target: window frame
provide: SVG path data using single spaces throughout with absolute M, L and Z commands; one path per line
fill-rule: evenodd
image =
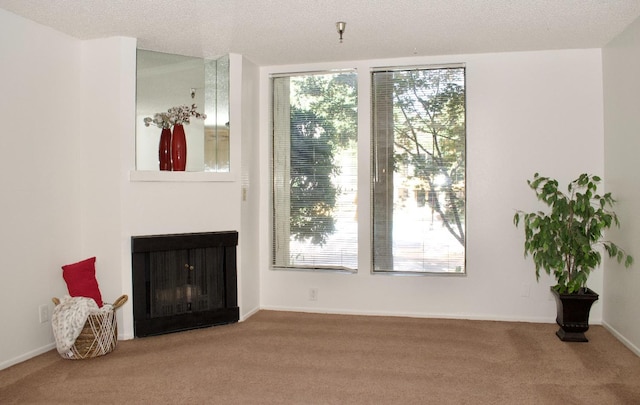
M 290 78 L 295 77 L 338 74 L 343 73 L 353 73 L 356 78 L 355 95 L 356 93 L 356 108 L 359 108 L 359 90 L 358 69 L 354 68 L 343 68 L 339 69 L 314 70 L 306 71 L 282 72 L 268 74 L 269 86 L 271 99 L 269 104 L 270 164 L 269 170 L 270 180 L 270 213 L 269 217 L 271 242 L 270 243 L 270 269 L 278 271 L 292 271 L 332 273 L 357 274 L 360 261 L 359 256 L 361 251 L 359 247 L 359 225 L 356 234 L 356 264 L 354 268 L 334 265 L 323 265 L 315 264 L 312 266 L 299 266 L 293 265 L 289 266 L 277 264 L 277 257 L 276 242 L 278 237 L 276 234 L 276 215 L 275 198 L 276 176 L 275 177 L 276 152 L 275 141 L 276 137 L 275 120 L 274 116 L 276 93 L 275 79 L 286 77 Z M 359 161 L 358 139 L 359 135 L 358 131 L 359 117 L 356 121 L 356 160 L 355 164 L 356 174 L 356 182 L 359 186 Z M 360 193 L 356 188 L 356 194 Z
M 368 267 L 367 275 L 376 276 L 443 277 L 464 277 L 468 276 L 467 255 L 468 228 L 469 221 L 465 217 L 465 227 L 464 244 L 465 248 L 463 272 L 405 272 L 397 270 L 389 271 L 375 270 L 373 264 L 373 202 L 372 171 L 374 166 L 372 161 L 373 115 L 372 107 L 373 93 L 371 72 L 382 69 L 389 71 L 394 70 L 400 71 L 417 68 L 463 67 L 465 71 L 464 77 L 465 145 L 464 175 L 465 179 L 465 201 L 464 206 L 465 216 L 467 212 L 469 194 L 467 181 L 468 177 L 468 138 L 468 119 L 467 108 L 469 91 L 468 84 L 468 71 L 466 62 L 431 63 L 423 58 L 416 58 L 417 63 L 405 63 L 401 60 L 393 61 L 387 65 L 377 64 L 373 61 L 323 63 L 312 66 L 297 65 L 286 67 L 277 67 L 267 68 L 265 72 L 265 87 L 268 91 L 268 102 L 265 111 L 268 115 L 268 135 L 266 143 L 269 157 L 269 165 L 266 185 L 269 192 L 268 209 L 265 221 L 269 236 L 264 258 L 268 261 L 268 269 L 275 271 L 287 271 L 350 274 L 357 274 Z M 284 76 L 309 75 L 316 73 L 331 73 L 352 70 L 358 76 L 356 82 L 358 116 L 357 121 L 358 128 L 357 135 L 358 210 L 359 222 L 358 220 L 357 268 L 352 270 L 329 268 L 286 267 L 274 265 L 274 248 L 273 183 L 273 78 Z
M 370 166 L 369 175 L 369 236 L 370 242 L 369 257 L 370 275 L 410 276 L 462 277 L 467 276 L 467 209 L 468 203 L 467 180 L 468 176 L 467 153 L 467 93 L 467 67 L 465 63 L 446 63 L 444 64 L 427 64 L 405 65 L 379 66 L 369 67 L 370 113 L 369 119 L 371 127 L 369 133 L 370 141 L 369 162 Z M 376 130 L 375 95 L 374 74 L 378 72 L 401 72 L 421 70 L 457 69 L 463 69 L 464 96 L 464 183 L 464 193 L 465 197 L 463 206 L 465 214 L 464 225 L 464 252 L 462 268 L 461 272 L 449 271 L 445 272 L 384 269 L 376 270 L 375 265 L 375 252 L 376 246 L 375 235 L 375 209 L 374 204 L 375 180 L 376 176 L 375 171 L 377 167 L 376 156 L 377 151 Z M 393 203 L 390 214 L 393 215 Z

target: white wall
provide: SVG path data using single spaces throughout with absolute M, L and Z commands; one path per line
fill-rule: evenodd
M 82 68 L 81 75 L 82 103 L 81 116 L 87 118 L 82 121 L 81 142 L 81 167 L 78 173 L 79 178 L 82 226 L 82 257 L 96 256 L 96 274 L 104 301 L 111 302 L 124 293 L 131 297 L 130 242 L 125 232 L 127 228 L 128 199 L 125 190 L 131 165 L 130 161 L 134 158 L 135 80 L 136 40 L 131 38 L 108 38 L 82 42 Z M 132 306 L 130 302 L 117 312 L 121 336 L 129 336 Z
M 135 168 L 135 40 L 124 37 L 93 41 L 91 50 L 84 51 L 87 62 L 83 68 L 86 99 L 92 100 L 87 115 L 109 121 L 108 117 L 119 117 L 86 138 L 83 150 L 87 151 L 82 181 L 86 192 L 84 203 L 85 256 L 97 255 L 99 280 L 104 299 L 112 300 L 125 293 L 131 300 L 118 313 L 120 338 L 134 337 L 132 308 L 131 253 L 131 236 L 233 230 L 241 231 L 241 135 L 244 128 L 251 129 L 251 120 L 243 118 L 242 110 L 243 106 L 243 58 L 239 55 L 231 55 L 231 81 L 235 83 L 231 90 L 231 174 L 218 175 L 203 173 L 157 173 L 148 181 L 129 181 Z M 252 285 L 257 282 L 250 274 L 244 278 L 239 265 L 239 279 L 244 280 L 249 292 L 239 291 L 241 315 L 254 310 L 257 297 L 251 298 Z M 238 252 L 240 263 L 243 257 L 242 244 L 238 244 Z M 92 132 L 93 122 L 87 122 L 86 133 Z M 210 181 L 214 177 L 224 181 Z
M 81 47 L 78 41 L 43 26 L 30 22 L 0 8 L 0 25 L 2 33 L 0 37 L 0 114 L 2 125 L 0 132 L 0 187 L 2 195 L 0 199 L 0 276 L 0 317 L 2 324 L 0 335 L 0 369 L 51 348 L 53 339 L 50 323 L 39 323 L 38 310 L 39 305 L 48 305 L 50 315 L 53 308 L 51 297 L 60 296 L 66 291 L 60 266 L 80 259 L 82 241 L 80 216 L 76 213 L 81 210 L 80 191 L 76 181 L 79 167 L 80 125 L 82 118 L 78 113 L 81 93 L 78 79 L 81 63 Z
M 241 196 L 240 174 L 241 170 L 241 134 L 243 130 L 242 114 L 239 112 L 242 101 L 241 89 L 232 88 L 230 96 L 231 110 L 231 134 L 230 138 L 231 174 L 224 174 L 223 181 L 207 181 L 216 178 L 217 173 L 160 173 L 151 181 L 129 181 L 125 179 L 121 183 L 123 197 L 122 224 L 119 235 L 111 235 L 122 242 L 121 256 L 122 262 L 122 282 L 123 292 L 131 295 L 131 264 L 130 241 L 131 236 L 162 234 L 235 230 L 240 232 Z M 133 338 L 133 325 L 131 307 L 124 306 L 123 334 L 125 338 Z M 231 61 L 231 79 L 240 82 L 242 77 L 242 58 L 237 54 Z M 127 154 L 120 162 L 122 172 L 134 170 L 135 160 L 129 147 L 124 147 Z M 121 142 L 126 143 L 134 142 L 134 131 L 123 133 Z M 238 246 L 238 256 L 242 257 L 242 246 Z M 186 179 L 195 179 L 198 181 L 181 181 Z M 131 73 L 135 79 L 135 68 Z M 110 221 L 107 217 L 102 221 Z M 129 124 L 134 125 L 133 119 Z
M 132 236 L 162 234 L 235 230 L 240 230 L 241 195 L 240 186 L 241 158 L 241 135 L 244 122 L 240 113 L 242 102 L 242 91 L 236 85 L 231 91 L 230 100 L 232 105 L 231 114 L 231 174 L 222 176 L 223 181 L 209 181 L 216 175 L 208 176 L 202 173 L 159 173 L 149 181 L 130 181 L 135 164 L 135 41 L 122 41 L 111 50 L 121 56 L 105 54 L 111 63 L 101 60 L 113 74 L 102 76 L 105 88 L 111 85 L 113 98 L 106 101 L 108 109 L 120 110 L 117 126 L 113 132 L 115 146 L 100 143 L 109 136 L 100 137 L 86 147 L 90 150 L 98 149 L 102 152 L 92 157 L 91 163 L 98 173 L 88 173 L 85 182 L 93 184 L 94 200 L 99 200 L 104 196 L 109 206 L 96 205 L 87 216 L 88 227 L 87 232 L 94 241 L 94 248 L 104 253 L 103 262 L 109 262 L 108 288 L 103 288 L 103 295 L 114 298 L 125 293 L 132 299 L 130 240 Z M 133 338 L 133 327 L 132 301 L 119 313 L 120 338 Z M 242 82 L 242 57 L 234 54 L 231 64 L 231 81 Z M 239 291 L 240 300 L 251 300 L 250 296 Z M 240 301 L 242 315 L 246 312 L 244 302 Z M 242 259 L 242 245 L 238 246 L 238 254 Z M 96 178 L 106 179 L 106 182 L 95 182 Z M 252 277 L 245 277 L 250 286 Z M 239 267 L 240 279 L 242 271 Z
M 618 201 L 616 208 L 621 224 L 621 228 L 609 232 L 609 237 L 619 244 L 635 257 L 637 263 L 628 270 L 611 260 L 605 262 L 604 293 L 604 320 L 606 326 L 636 353 L 640 356 L 640 295 L 637 290 L 640 285 L 640 225 L 640 218 L 636 210 L 640 195 L 640 180 L 636 163 L 638 159 L 637 153 L 640 148 L 640 111 L 638 100 L 640 90 L 640 18 L 603 49 L 605 148 L 605 174 L 607 190 L 613 193 Z
M 129 162 L 134 160 L 135 78 L 135 39 L 115 38 L 87 41 L 77 40 L 0 9 L 0 24 L 3 28 L 3 37 L 13 40 L 0 42 L 3 59 L 0 69 L 2 111 L 7 114 L 5 131 L 1 131 L 5 151 L 0 178 L 4 197 L 2 201 L 2 241 L 5 248 L 2 257 L 3 280 L 0 292 L 4 333 L 0 350 L 0 369 L 54 347 L 50 322 L 40 324 L 38 316 L 38 306 L 46 304 L 52 314 L 51 298 L 67 294 L 60 266 L 93 256 L 97 256 L 96 275 L 105 301 L 111 302 L 119 295 L 130 292 L 130 254 L 128 238 L 123 232 L 126 208 L 122 189 L 128 181 Z M 122 323 L 123 312 L 132 310 L 130 305 L 118 313 Z M 125 335 L 131 326 L 123 328 Z
M 252 179 L 259 169 L 241 163 L 241 134 L 255 135 L 255 120 L 242 116 L 241 109 L 255 108 L 258 71 L 254 65 L 235 54 L 232 76 L 237 88 L 232 90 L 232 133 L 231 144 L 232 174 L 215 177 L 194 173 L 168 173 L 144 182 L 132 172 L 135 168 L 135 38 L 116 38 L 80 41 L 0 9 L 0 24 L 2 28 L 0 76 L 0 113 L 3 119 L 2 141 L 3 157 L 0 161 L 0 184 L 2 188 L 0 242 L 4 246 L 0 260 L 0 318 L 3 324 L 0 340 L 0 370 L 54 347 L 50 323 L 39 324 L 38 306 L 47 305 L 52 312 L 51 297 L 67 294 L 60 266 L 92 256 L 97 256 L 96 274 L 104 299 L 111 302 L 120 295 L 132 293 L 130 239 L 134 235 L 213 231 L 251 229 L 255 221 L 250 214 L 257 202 L 257 186 Z M 240 304 L 242 318 L 257 310 L 259 280 L 255 256 L 242 252 L 243 244 L 251 246 L 253 236 L 242 240 L 238 250 L 240 259 L 250 266 L 245 274 L 239 269 L 241 281 Z M 120 338 L 133 338 L 132 304 L 130 300 L 118 312 Z M 241 176 L 250 196 L 241 208 Z M 241 210 L 247 211 L 247 220 L 241 225 Z
M 582 172 L 603 173 L 603 128 L 601 50 L 592 49 L 538 52 L 468 55 L 297 66 L 274 66 L 261 68 L 261 134 L 260 138 L 261 194 L 260 218 L 261 222 L 261 307 L 284 310 L 488 319 L 551 322 L 555 320 L 555 305 L 548 291 L 552 281 L 546 277 L 536 284 L 533 264 L 523 259 L 523 230 L 513 227 L 512 220 L 515 209 L 534 210 L 539 206 L 525 182 L 537 171 L 568 182 Z M 370 67 L 452 63 L 465 62 L 467 69 L 467 191 L 467 276 L 391 276 L 370 274 L 369 222 L 361 220 L 359 225 L 360 251 L 358 274 L 284 271 L 270 271 L 269 194 L 269 74 L 274 73 L 356 67 L 359 73 L 359 154 L 359 218 L 367 218 L 369 214 L 368 202 Z M 589 284 L 595 291 L 602 291 L 602 271 L 596 271 Z M 602 305 L 599 301 L 592 310 L 591 323 L 602 321 Z M 318 288 L 318 301 L 308 301 L 309 288 Z
M 241 88 L 241 142 L 242 146 L 241 159 L 241 227 L 239 237 L 240 252 L 239 263 L 239 291 L 241 319 L 244 319 L 259 310 L 260 266 L 258 250 L 260 244 L 259 229 L 260 222 L 258 217 L 260 192 L 259 183 L 260 158 L 257 143 L 259 130 L 258 121 L 258 114 L 259 98 L 258 93 L 259 71 L 258 67 L 246 58 L 242 58 L 238 55 L 232 55 L 231 61 L 234 66 L 241 62 L 242 74 L 238 79 L 240 83 L 235 82 L 236 76 L 233 76 L 232 88 Z

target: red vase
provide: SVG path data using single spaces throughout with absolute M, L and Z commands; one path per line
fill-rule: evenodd
M 171 145 L 172 167 L 172 171 L 185 171 L 186 166 L 187 150 L 186 138 L 184 129 L 183 125 L 175 125 L 173 129 L 173 133 Z
M 161 134 L 159 144 L 159 169 L 162 171 L 168 171 L 172 170 L 171 155 L 171 130 L 168 128 L 163 128 Z

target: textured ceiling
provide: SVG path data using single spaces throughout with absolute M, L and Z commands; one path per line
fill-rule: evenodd
M 640 15 L 640 0 L 318 0 L 0 0 L 0 7 L 80 39 L 120 36 L 137 37 L 139 48 L 191 56 L 215 57 L 232 52 L 242 54 L 259 65 L 271 65 L 413 56 L 602 47 Z M 335 25 L 337 21 L 347 21 L 343 44 L 339 43 Z

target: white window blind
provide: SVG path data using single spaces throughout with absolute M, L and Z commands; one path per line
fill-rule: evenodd
M 410 272 L 465 273 L 466 134 L 465 121 L 465 70 L 463 66 L 432 67 L 399 69 L 382 69 L 372 72 L 372 242 L 373 272 Z
M 273 268 L 320 269 L 331 269 L 355 271 L 357 267 L 357 164 L 356 143 L 357 129 L 357 111 L 356 72 L 318 73 L 272 77 L 273 99 L 272 103 L 273 149 L 272 166 L 273 196 Z

